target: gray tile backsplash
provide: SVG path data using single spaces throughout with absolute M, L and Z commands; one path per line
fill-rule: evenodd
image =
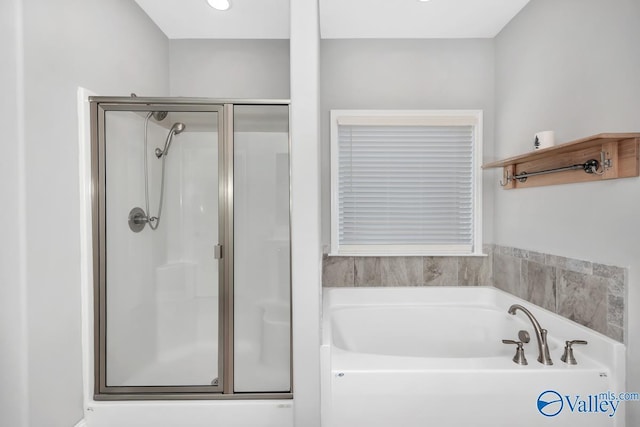
M 498 247 L 494 257 L 493 265 L 494 281 L 493 285 L 496 287 L 519 297 L 524 298 L 524 290 L 521 281 L 521 263 L 522 259 L 507 255 Z
M 324 256 L 323 260 L 322 277 L 323 286 L 353 286 L 355 273 L 354 258 L 352 257 L 330 257 Z
M 430 286 L 446 286 L 452 283 L 459 284 L 458 278 L 459 272 L 459 263 L 457 259 L 453 257 L 445 257 L 441 258 L 433 257 L 423 257 L 423 284 Z
M 479 257 L 329 257 L 325 255 L 323 262 L 323 286 L 346 287 L 365 286 L 494 286 L 622 342 L 624 338 L 627 272 L 625 268 L 600 264 L 522 249 L 497 245 L 484 245 L 484 251 L 488 256 Z
M 524 258 L 521 262 L 521 269 L 520 278 L 522 291 L 520 296 L 525 300 L 549 310 L 555 312 L 557 308 L 557 283 L 556 268 L 536 262 Z
M 555 255 L 496 245 L 494 249 L 494 286 L 499 288 L 604 334 L 624 343 L 625 303 L 627 272 L 625 268 L 594 263 Z
M 489 255 L 486 257 L 464 257 L 456 258 L 457 268 L 457 284 L 463 286 L 491 286 L 493 283 L 493 252 L 492 248 L 485 252 Z
M 423 262 L 422 257 L 383 257 L 379 259 L 381 283 L 390 286 L 416 286 L 424 284 L 423 271 Z
M 331 257 L 325 256 L 323 260 L 323 286 L 341 287 L 346 286 L 449 286 L 453 285 L 468 286 L 492 286 L 492 253 L 484 257 Z
M 355 257 L 354 260 L 355 269 L 354 280 L 350 286 L 382 286 L 382 269 L 380 257 Z
M 596 276 L 559 269 L 558 274 L 557 313 L 576 322 L 602 333 L 606 334 L 608 322 L 607 298 L 608 290 L 607 279 L 601 278 Z

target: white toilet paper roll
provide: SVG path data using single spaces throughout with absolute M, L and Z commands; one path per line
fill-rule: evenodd
M 542 131 L 534 134 L 534 148 L 535 150 L 547 148 L 553 146 L 555 142 L 554 135 L 554 131 Z

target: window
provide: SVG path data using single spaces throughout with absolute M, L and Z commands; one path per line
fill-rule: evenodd
M 482 112 L 477 110 L 415 111 L 368 111 L 332 110 L 331 115 L 331 156 L 332 226 L 331 255 L 478 255 L 482 253 L 481 234 L 481 192 L 480 165 L 482 154 Z

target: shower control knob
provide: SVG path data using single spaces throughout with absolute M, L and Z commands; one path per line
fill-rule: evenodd
M 134 207 L 130 212 L 128 218 L 128 223 L 129 227 L 133 232 L 138 233 L 143 230 L 145 226 L 149 221 L 149 219 L 146 214 L 144 210 L 139 207 Z

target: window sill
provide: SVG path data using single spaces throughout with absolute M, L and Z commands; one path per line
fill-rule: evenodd
M 381 253 L 377 254 L 367 253 L 348 252 L 344 253 L 331 253 L 325 254 L 329 257 L 486 257 L 490 254 L 480 253 L 459 254 L 449 253 Z

